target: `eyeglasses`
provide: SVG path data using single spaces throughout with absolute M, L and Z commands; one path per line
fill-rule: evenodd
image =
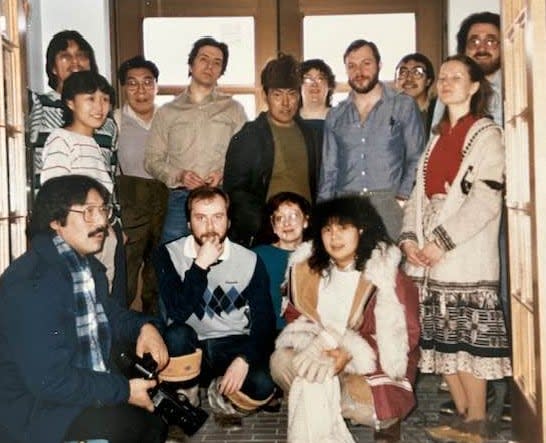
M 308 76 L 304 76 L 303 79 L 303 83 L 307 85 L 310 85 L 315 84 L 320 85 L 326 82 L 326 80 L 325 78 L 320 76 L 316 77 Z
M 155 79 L 151 78 L 145 78 L 142 82 L 132 79 L 127 80 L 125 84 L 126 88 L 130 91 L 133 92 L 138 90 L 141 85 L 144 90 L 149 90 L 154 88 L 155 86 Z
M 486 46 L 485 47 L 490 49 L 494 49 L 498 48 L 499 44 L 499 40 L 493 37 L 488 37 L 484 39 L 476 38 L 472 38 L 467 41 L 466 46 L 469 49 L 476 49 L 482 46 Z
M 410 75 L 415 79 L 420 79 L 426 76 L 427 72 L 425 68 L 421 66 L 414 66 L 413 68 L 409 69 L 405 67 L 401 67 L 397 69 L 396 77 L 400 79 L 405 79 L 409 77 Z
M 292 225 L 302 220 L 302 214 L 301 214 L 297 212 L 289 212 L 291 213 L 271 215 L 271 220 L 272 224 L 277 225 L 281 225 L 285 224 Z
M 81 213 L 85 222 L 90 223 L 103 220 L 108 219 L 112 216 L 113 209 L 112 205 L 104 205 L 100 206 L 94 205 L 87 205 L 82 210 L 70 209 L 69 208 L 69 212 Z

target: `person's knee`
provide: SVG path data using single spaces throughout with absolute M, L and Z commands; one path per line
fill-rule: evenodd
M 171 324 L 166 329 L 164 335 L 164 339 L 168 349 L 170 356 L 180 356 L 192 353 L 195 351 L 197 343 L 196 333 L 192 328 L 187 325 L 175 324 Z
M 270 370 L 272 378 L 283 391 L 288 392 L 293 381 L 296 375 L 296 372 L 293 367 L 293 358 L 295 354 L 294 349 L 284 348 L 280 348 L 273 353 L 270 359 Z
M 241 391 L 250 397 L 258 401 L 262 401 L 270 397 L 274 393 L 275 385 L 268 367 L 252 370 L 249 374 L 242 387 Z

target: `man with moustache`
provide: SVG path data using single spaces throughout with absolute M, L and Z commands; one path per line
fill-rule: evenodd
M 89 176 L 70 175 L 53 178 L 44 183 L 37 195 L 31 222 L 31 248 L 11 265 L 0 278 L 0 412 L 2 419 L 0 426 L 0 442 L 55 443 L 68 440 L 104 439 L 111 441 L 160 443 L 165 440 L 166 427 L 160 417 L 150 413 L 155 408 L 147 392 L 156 384 L 154 380 L 134 379 L 129 380 L 117 372 L 110 358 L 112 346 L 121 341 L 136 344 L 137 356 L 149 352 L 162 368 L 168 361 L 168 351 L 152 318 L 121 307 L 109 295 L 104 268 L 93 255 L 102 247 L 112 209 L 107 188 Z
M 164 336 L 172 359 L 162 375 L 166 380 L 177 383 L 178 392 L 187 396 L 194 405 L 198 403 L 198 386 L 209 384 L 208 399 L 217 423 L 223 428 L 237 428 L 241 426 L 241 417 L 252 413 L 269 401 L 274 391 L 274 385 L 269 370 L 269 358 L 272 351 L 275 320 L 269 289 L 269 281 L 265 267 L 255 253 L 231 241 L 227 236 L 229 198 L 224 191 L 216 187 L 201 186 L 191 191 L 188 196 L 186 210 L 191 235 L 184 237 L 161 246 L 155 257 L 156 271 L 159 281 L 159 290 L 168 326 Z
M 429 133 L 432 119 L 432 116 L 436 101 L 436 97 L 431 97 L 429 92 L 435 80 L 434 68 L 430 60 L 424 55 L 420 53 L 411 53 L 402 57 L 396 67 L 395 74 L 395 88 L 405 93 L 414 99 L 419 108 L 424 126 L 425 136 Z
M 377 46 L 371 41 L 355 40 L 348 47 L 343 56 L 350 86 L 352 90 L 347 99 L 331 110 L 326 118 L 318 194 L 318 201 L 348 194 L 357 194 L 368 196 L 382 218 L 391 238 L 396 239 L 400 232 L 402 220 L 402 204 L 409 196 L 413 185 L 416 167 L 424 146 L 423 124 L 417 107 L 413 99 L 405 94 L 393 90 L 379 80 L 381 60 Z
M 146 313 L 157 313 L 157 284 L 151 261 L 151 252 L 159 243 L 167 206 L 168 190 L 164 184 L 147 173 L 144 168 L 144 150 L 156 110 L 155 99 L 158 90 L 157 83 L 159 71 L 155 64 L 141 56 L 136 56 L 121 63 L 118 72 L 118 77 L 125 100 L 125 104 L 114 112 L 114 117 L 120 130 L 118 144 L 119 174 L 116 179 L 121 209 L 121 215 L 124 231 L 127 236 L 126 248 L 128 289 L 127 294 L 127 306 L 131 306 L 136 296 L 139 273 L 142 267 L 142 286 L 141 291 L 142 311 Z
M 240 129 L 247 119 L 242 105 L 230 96 L 217 91 L 217 82 L 227 68 L 229 52 L 226 44 L 211 37 L 203 37 L 195 42 L 188 58 L 190 84 L 186 90 L 172 101 L 159 108 L 153 120 L 145 151 L 144 168 L 151 176 L 164 183 L 169 189 L 168 205 L 161 240 L 162 244 L 189 234 L 184 209 L 187 196 L 191 190 L 202 185 L 221 186 L 223 181 L 225 154 L 231 137 Z

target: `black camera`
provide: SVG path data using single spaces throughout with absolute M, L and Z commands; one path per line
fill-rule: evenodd
M 120 357 L 123 366 L 139 376 L 148 379 L 155 379 L 158 383 L 149 393 L 155 408 L 155 413 L 159 414 L 168 425 L 176 425 L 180 427 L 186 435 L 190 436 L 198 431 L 208 418 L 208 413 L 200 407 L 196 407 L 191 404 L 187 397 L 182 394 L 177 393 L 169 384 L 159 382 L 157 376 L 157 364 L 150 354 L 144 354 L 143 359 L 123 352 Z

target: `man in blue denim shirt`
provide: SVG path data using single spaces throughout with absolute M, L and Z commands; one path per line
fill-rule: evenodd
M 322 164 L 319 184 L 318 199 L 323 200 L 346 194 L 368 195 L 382 217 L 390 236 L 396 240 L 401 227 L 403 201 L 407 199 L 413 186 L 416 167 L 424 146 L 424 130 L 419 111 L 413 99 L 405 94 L 396 92 L 378 80 L 381 64 L 379 51 L 374 43 L 366 40 L 356 40 L 349 45 L 344 55 L 346 70 L 352 90 L 347 99 L 329 112 L 325 123 Z

